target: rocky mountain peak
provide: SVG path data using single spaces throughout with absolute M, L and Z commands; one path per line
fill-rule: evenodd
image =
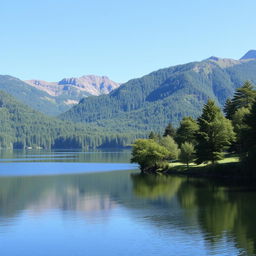
M 60 96 L 69 92 L 71 96 L 73 94 L 79 94 L 85 97 L 89 95 L 93 95 L 97 96 L 103 94 L 107 94 L 120 86 L 120 83 L 115 82 L 111 80 L 106 76 L 85 75 L 80 77 L 76 77 L 64 78 L 58 82 L 49 82 L 41 80 L 30 80 L 24 81 L 28 84 L 38 89 L 46 92 L 52 96 Z

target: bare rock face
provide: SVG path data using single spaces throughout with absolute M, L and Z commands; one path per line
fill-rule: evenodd
M 104 76 L 86 75 L 88 76 L 84 76 L 77 78 L 65 78 L 58 82 L 58 85 L 73 86 L 83 91 L 86 91 L 92 95 L 96 95 L 97 96 L 103 94 L 107 94 L 121 85 L 111 80 L 106 76 Z
M 107 94 L 120 86 L 120 83 L 117 83 L 111 80 L 106 76 L 87 75 L 77 78 L 71 77 L 73 78 L 65 78 L 58 82 L 49 82 L 42 80 L 26 80 L 25 82 L 30 85 L 38 89 L 46 92 L 53 97 L 57 97 L 62 95 L 66 95 L 70 94 L 70 96 L 74 94 L 83 96 L 83 97 L 91 95 L 98 96 L 103 94 Z M 72 100 L 72 97 L 69 99 Z

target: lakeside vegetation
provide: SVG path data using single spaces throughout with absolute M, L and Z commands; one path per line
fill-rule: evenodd
M 256 92 L 252 84 L 247 80 L 241 88 L 237 89 L 232 99 L 227 99 L 223 113 L 213 100 L 209 100 L 203 107 L 201 116 L 196 120 L 191 117 L 184 117 L 176 130 L 170 123 L 166 128 L 163 136 L 155 133 L 151 132 L 148 139 L 140 139 L 136 140 L 133 146 L 131 162 L 135 162 L 139 164 L 142 172 L 157 172 L 162 171 L 166 172 L 201 175 L 209 175 L 213 176 L 222 175 L 230 176 L 234 175 L 254 177 L 255 176 L 253 172 L 254 160 L 256 156 Z

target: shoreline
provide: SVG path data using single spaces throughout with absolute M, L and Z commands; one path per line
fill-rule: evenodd
M 178 166 L 170 167 L 166 169 L 158 170 L 153 170 L 153 169 L 149 172 L 144 172 L 147 174 L 156 174 L 173 175 L 189 177 L 202 178 L 213 179 L 224 180 L 228 180 L 251 181 L 256 181 L 256 174 L 253 173 L 253 170 L 247 171 L 241 162 L 234 162 L 232 163 L 219 163 L 214 165 L 198 166 L 194 166 L 187 169 L 185 166 Z

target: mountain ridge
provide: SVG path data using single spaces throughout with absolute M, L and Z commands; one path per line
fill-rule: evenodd
M 223 106 L 227 98 L 232 96 L 236 88 L 241 86 L 245 80 L 250 80 L 256 84 L 256 60 L 246 59 L 239 60 L 211 57 L 205 60 L 169 67 L 152 72 L 140 78 L 130 80 L 109 94 L 97 97 L 91 97 L 82 99 L 79 104 L 73 107 L 68 111 L 60 115 L 60 119 L 78 122 L 93 123 L 114 129 L 118 126 L 125 130 L 148 130 L 160 131 L 170 122 L 177 126 L 183 116 L 188 116 L 196 117 L 200 115 L 201 108 L 209 98 L 214 99 L 219 106 Z
M 72 88 L 83 92 L 88 93 L 88 95 L 98 96 L 102 94 L 107 94 L 111 91 L 119 87 L 120 83 L 115 82 L 111 80 L 106 76 L 85 75 L 80 77 L 76 77 L 64 78 L 57 82 L 50 82 L 43 80 L 34 79 L 30 80 L 24 80 L 24 82 L 38 89 L 46 92 L 52 96 L 58 96 L 62 95 L 66 91 Z
M 79 78 L 73 78 L 72 82 L 73 80 L 78 82 L 74 85 L 68 84 L 69 79 L 63 80 L 63 79 L 59 82 L 60 84 L 53 82 L 48 82 L 41 80 L 32 80 L 25 82 L 15 77 L 7 75 L 0 75 L 0 90 L 1 90 L 11 95 L 21 102 L 42 113 L 52 116 L 56 116 L 63 112 L 67 111 L 71 106 L 78 103 L 82 98 L 87 97 L 93 95 L 97 95 L 101 94 L 108 93 L 115 88 L 119 87 L 119 83 L 114 82 L 105 76 L 83 76 L 79 81 Z M 88 88 L 91 88 L 91 92 L 89 92 Z
M 250 59 L 256 59 L 256 50 L 250 50 L 239 60 Z

